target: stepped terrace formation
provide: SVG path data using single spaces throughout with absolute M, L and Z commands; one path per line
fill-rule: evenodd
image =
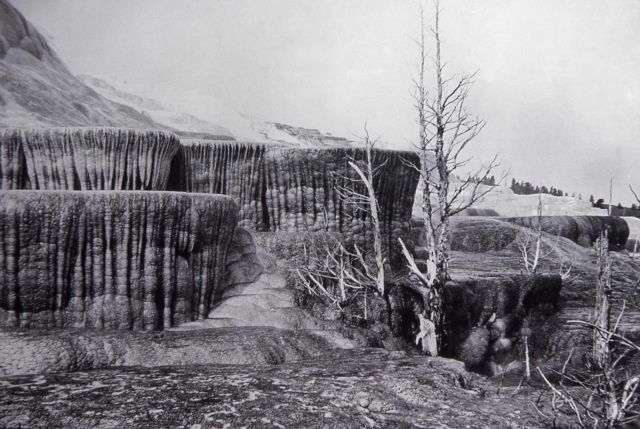
M 224 289 L 227 251 L 239 223 L 255 231 L 336 231 L 356 240 L 367 240 L 368 221 L 360 210 L 340 200 L 335 185 L 348 186 L 355 177 L 348 160 L 361 160 L 365 153 L 360 149 L 287 149 L 235 143 L 190 142 L 183 147 L 173 133 L 109 128 L 55 128 L 31 130 L 7 129 L 0 132 L 0 186 L 3 190 L 0 218 L 2 229 L 0 260 L 0 323 L 5 326 L 38 327 L 87 327 L 118 329 L 162 329 L 207 316 Z M 380 167 L 374 185 L 381 205 L 381 219 L 390 247 L 394 237 L 408 230 L 418 173 L 404 164 L 411 154 L 375 150 L 374 164 Z
M 172 189 L 198 192 L 219 193 L 233 196 L 240 208 L 241 225 L 257 231 L 339 231 L 359 244 L 368 240 L 369 227 L 366 211 L 360 210 L 357 205 L 345 203 L 339 196 L 339 187 L 350 187 L 364 194 L 364 188 L 357 180 L 355 171 L 347 164 L 351 160 L 357 162 L 364 159 L 365 150 L 357 148 L 280 148 L 257 144 L 242 144 L 231 142 L 185 141 L 173 162 Z M 406 162 L 418 163 L 417 156 L 410 152 L 374 150 L 372 163 L 377 170 L 373 186 L 380 206 L 382 228 L 390 250 L 395 244 L 395 238 L 409 231 L 413 200 L 419 174 Z
M 107 128 L 81 129 L 4 130 L 0 134 L 2 203 L 0 213 L 1 234 L 0 239 L 0 324 L 6 326 L 37 327 L 86 327 L 132 329 L 160 329 L 207 316 L 222 288 L 227 250 L 237 224 L 237 207 L 231 198 L 220 195 L 166 192 L 171 162 L 179 147 L 179 140 L 171 133 Z

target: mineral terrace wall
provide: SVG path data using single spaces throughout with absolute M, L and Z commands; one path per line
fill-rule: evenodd
M 173 134 L 159 131 L 143 131 L 109 128 L 55 128 L 31 130 L 0 130 L 0 189 L 69 190 L 166 190 L 171 162 L 180 145 L 178 140 Z
M 298 148 L 276 148 L 263 145 L 204 141 L 186 141 L 174 160 L 171 184 L 172 189 L 200 192 L 220 193 L 232 196 L 239 205 L 241 225 L 257 231 L 325 231 L 340 232 L 357 242 L 366 240 L 370 227 L 366 213 L 354 204 L 347 204 L 339 198 L 339 187 L 351 187 L 363 193 L 364 189 L 356 180 L 356 172 L 348 165 L 349 160 L 362 161 L 365 155 L 363 149 L 355 148 L 304 149 Z M 374 182 L 374 187 L 380 207 L 382 227 L 389 247 L 394 245 L 396 237 L 408 232 L 414 195 L 419 175 L 407 162 L 418 163 L 416 154 L 408 152 L 374 150 L 373 163 L 377 171 Z
M 344 233 L 345 238 L 366 242 L 370 227 L 365 212 L 341 200 L 335 186 L 350 185 L 356 174 L 347 162 L 363 160 L 363 149 L 284 149 L 248 144 L 194 141 L 182 145 L 172 133 L 106 128 L 0 130 L 0 325 L 26 327 L 91 327 L 115 329 L 160 329 L 207 316 L 224 287 L 227 250 L 239 222 L 255 231 L 328 231 Z M 408 231 L 412 205 L 418 176 L 405 162 L 418 162 L 414 154 L 375 150 L 374 163 L 378 170 L 374 185 L 379 202 L 383 232 L 391 250 L 396 236 Z
M 222 292 L 226 256 L 238 219 L 237 206 L 229 196 L 166 192 L 171 162 L 179 147 L 179 140 L 170 133 L 107 128 L 79 128 L 75 129 L 0 130 L 0 230 L 0 325 L 26 327 L 89 327 L 123 329 L 160 329 L 207 316 L 215 300 Z
M 214 300 L 221 292 L 227 249 L 237 222 L 237 208 L 231 198 L 223 196 L 164 192 L 108 191 L 80 192 L 56 191 L 4 191 L 2 198 L 0 248 L 0 325 L 27 327 L 91 327 L 115 329 L 160 329 L 207 316 Z

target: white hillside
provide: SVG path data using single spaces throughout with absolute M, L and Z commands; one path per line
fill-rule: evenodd
M 480 209 L 493 209 L 501 216 L 535 216 L 537 213 L 538 199 L 538 194 L 530 195 L 517 195 L 510 188 L 503 186 L 496 186 L 493 190 L 479 200 L 473 207 Z M 542 194 L 543 215 L 554 216 L 573 215 L 607 215 L 606 210 L 592 207 L 590 202 L 572 197 L 564 196 L 560 197 L 547 194 Z M 487 189 L 485 185 L 481 185 L 483 189 Z
M 495 186 L 490 192 L 478 200 L 472 207 L 481 210 L 492 210 L 502 217 L 537 216 L 538 194 L 532 195 L 517 195 L 510 188 L 503 186 Z M 560 197 L 542 193 L 543 216 L 563 216 L 568 215 L 572 216 L 583 215 L 607 215 L 607 210 L 592 207 L 590 202 L 571 197 Z M 415 216 L 420 216 L 420 206 L 422 198 L 422 189 L 417 190 L 413 211 Z M 490 187 L 480 184 L 480 191 L 483 192 Z M 470 198 L 470 194 L 468 191 L 463 197 Z M 452 188 L 459 184 L 453 182 Z

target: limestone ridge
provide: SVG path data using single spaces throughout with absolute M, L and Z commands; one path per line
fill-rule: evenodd
M 366 241 L 369 232 L 366 216 L 354 206 L 341 202 L 335 186 L 349 185 L 344 177 L 355 179 L 355 173 L 348 163 L 350 159 L 361 160 L 365 152 L 357 147 L 312 149 L 308 148 L 284 148 L 252 143 L 197 141 L 187 141 L 181 147 L 172 167 L 171 189 L 225 194 L 234 197 L 240 209 L 240 225 L 258 231 L 330 231 L 343 233 L 357 242 Z M 407 166 L 407 162 L 418 162 L 414 153 L 382 150 L 375 150 L 373 164 L 379 168 L 374 184 L 382 215 L 381 219 L 390 249 L 395 243 L 395 238 L 409 231 L 413 198 L 418 180 L 418 173 L 412 168 Z
M 173 134 L 160 131 L 137 131 L 125 129 L 101 128 L 83 128 L 73 129 L 62 128 L 56 129 L 21 130 L 0 130 L 0 139 L 4 142 L 0 147 L 0 189 L 124 190 L 166 190 L 171 161 L 179 147 L 179 141 Z

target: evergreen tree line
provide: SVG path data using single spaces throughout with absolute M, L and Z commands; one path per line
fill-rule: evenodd
M 496 186 L 496 180 L 494 175 L 489 176 L 491 177 L 483 177 L 475 176 L 468 179 L 470 182 L 479 183 L 490 186 Z
M 568 193 L 564 192 L 560 189 L 552 186 L 550 187 L 534 185 L 527 181 L 518 182 L 513 177 L 511 184 L 511 190 L 516 194 L 523 195 L 540 194 L 538 193 L 548 194 L 556 196 L 569 196 Z M 582 199 L 581 194 L 577 198 Z M 575 193 L 571 195 L 575 198 Z

